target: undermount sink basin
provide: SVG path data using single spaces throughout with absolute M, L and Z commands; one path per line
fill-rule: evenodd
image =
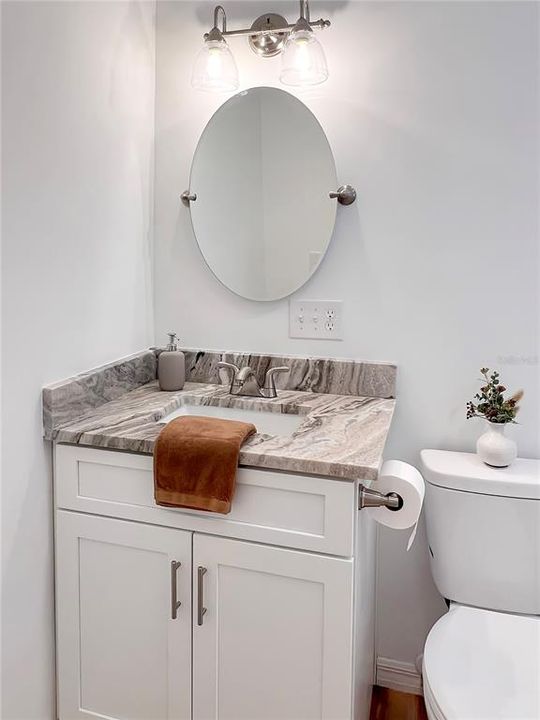
M 270 412 L 259 410 L 203 405 L 195 405 L 185 404 L 162 418 L 159 422 L 165 424 L 176 418 L 186 416 L 198 416 L 215 417 L 253 423 L 257 429 L 257 433 L 275 435 L 290 435 L 298 428 L 303 418 L 299 415 Z

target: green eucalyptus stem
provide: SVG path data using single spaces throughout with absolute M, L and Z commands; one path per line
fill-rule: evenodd
M 506 391 L 506 387 L 500 383 L 498 371 L 493 371 L 490 376 L 490 368 L 481 368 L 480 372 L 483 377 L 483 384 L 480 389 L 475 395 L 473 401 L 469 401 L 466 406 L 467 412 L 467 419 L 475 417 L 481 417 L 495 424 L 515 423 L 515 418 L 519 409 L 518 401 L 523 397 L 523 391 L 519 391 L 509 398 L 505 399 L 504 394 Z

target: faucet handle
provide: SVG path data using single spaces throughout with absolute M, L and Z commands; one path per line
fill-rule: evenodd
M 221 384 L 229 384 L 231 388 L 233 384 L 240 369 L 235 365 L 231 363 L 223 361 L 219 361 L 218 366 L 219 370 L 218 373 Z M 231 371 L 228 378 L 227 375 L 227 371 Z
M 278 367 L 272 368 L 267 371 L 264 384 L 265 388 L 271 390 L 277 394 L 275 383 L 275 377 L 277 374 L 290 371 L 290 368 L 286 366 L 280 366 Z

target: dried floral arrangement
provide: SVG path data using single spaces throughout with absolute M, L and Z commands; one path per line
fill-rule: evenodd
M 480 368 L 484 383 L 479 392 L 473 397 L 476 402 L 470 401 L 467 404 L 467 419 L 475 417 L 482 417 L 490 422 L 501 424 L 515 422 L 515 418 L 519 410 L 519 402 L 523 396 L 523 390 L 519 391 L 509 398 L 505 399 L 503 394 L 507 389 L 499 382 L 499 373 L 494 371 L 489 375 L 490 371 L 489 368 Z

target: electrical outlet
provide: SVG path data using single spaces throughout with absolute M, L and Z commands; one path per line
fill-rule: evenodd
M 298 338 L 341 340 L 343 339 L 342 325 L 343 305 L 342 301 L 304 300 L 290 299 L 289 304 L 289 337 Z

